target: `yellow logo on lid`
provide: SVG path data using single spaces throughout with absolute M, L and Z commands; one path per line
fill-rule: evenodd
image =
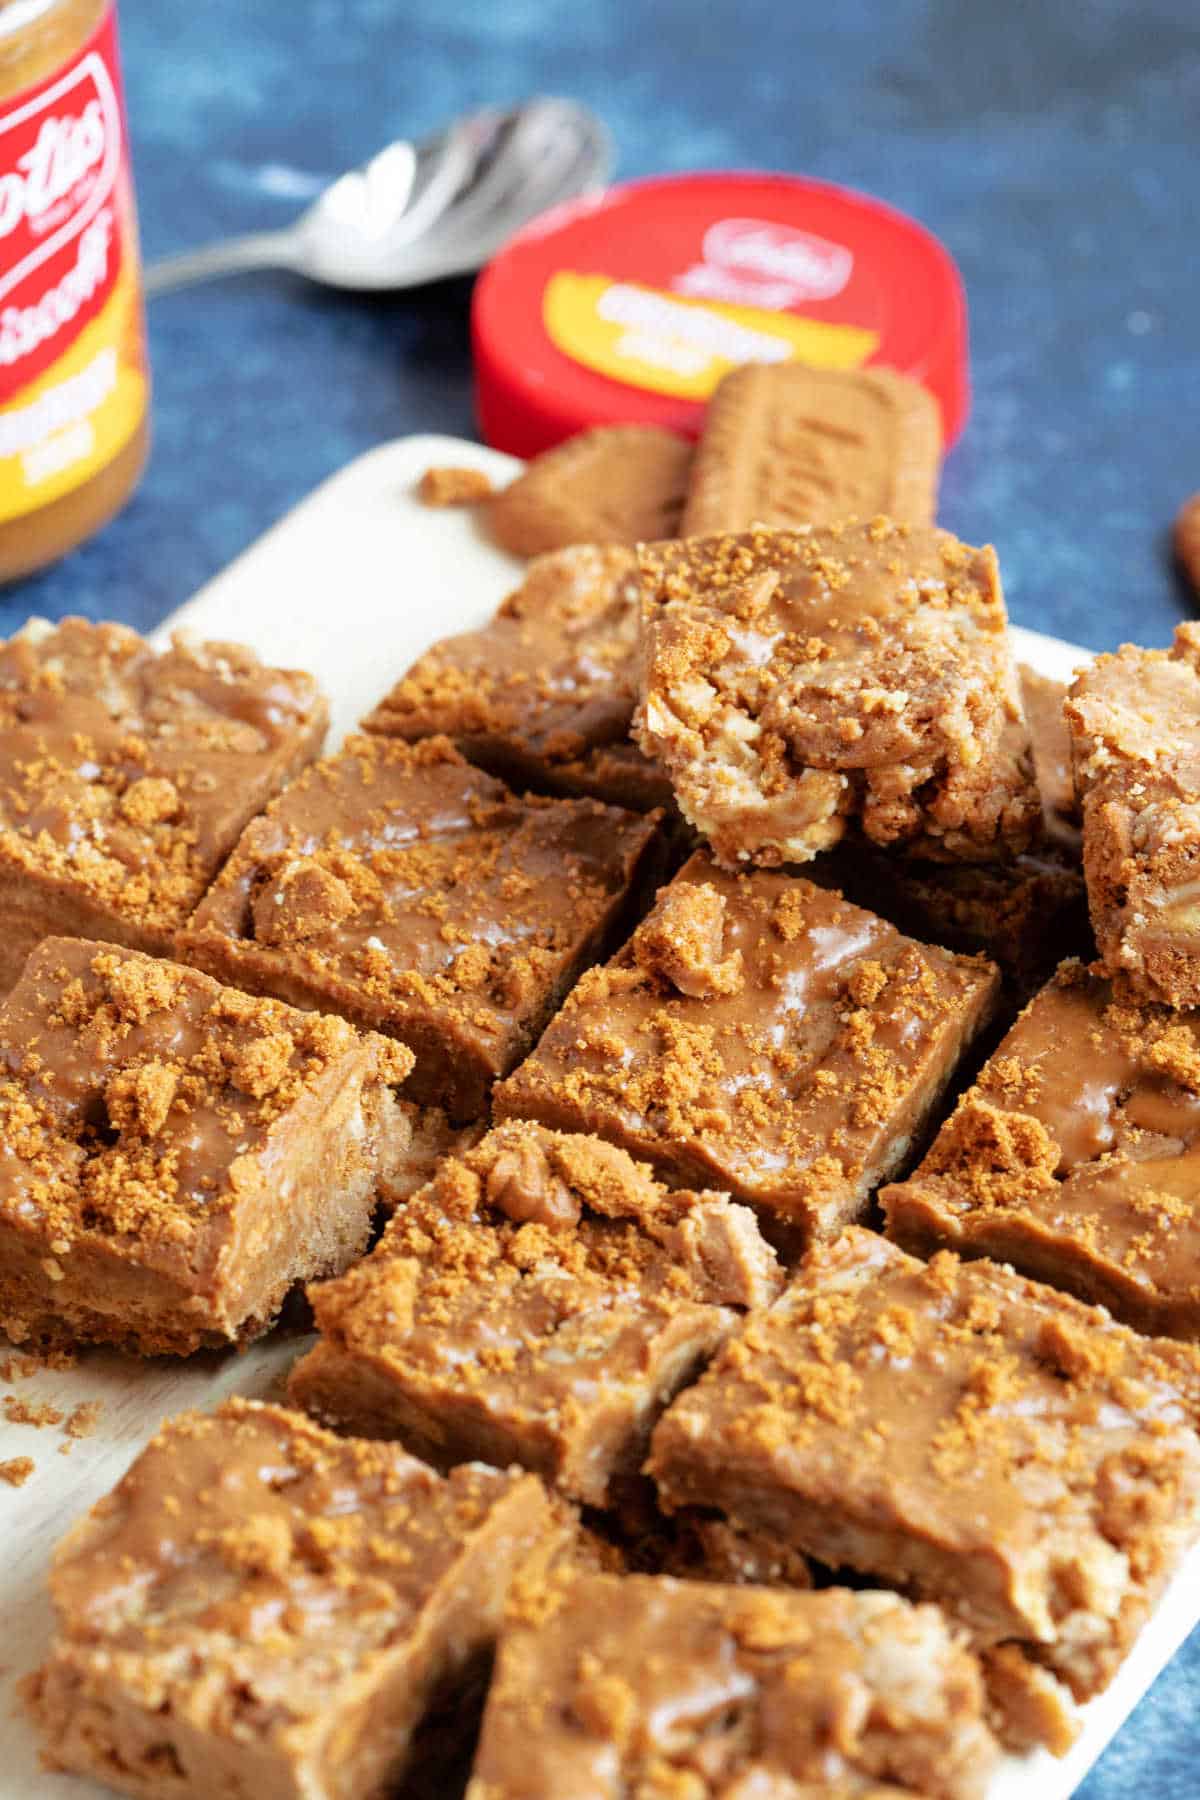
M 879 346 L 879 335 L 871 330 L 742 305 L 687 298 L 658 288 L 563 270 L 552 276 L 543 293 L 543 321 L 555 347 L 582 365 L 629 385 L 690 400 L 704 400 L 729 370 L 747 362 L 801 361 L 816 367 L 844 370 L 861 366 Z

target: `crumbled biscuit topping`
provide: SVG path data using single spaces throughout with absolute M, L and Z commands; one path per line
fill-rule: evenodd
M 1062 1285 L 1095 1282 L 1111 1304 L 1126 1298 L 1139 1325 L 1159 1308 L 1173 1331 L 1171 1307 L 1189 1307 L 1200 1317 L 1200 1212 L 1195 1203 L 1195 1170 L 1200 1158 L 1200 1019 L 1139 1000 L 1123 977 L 1110 982 L 1100 970 L 1068 963 L 1029 1005 L 942 1129 L 917 1173 L 882 1197 L 898 1233 L 933 1230 L 950 1242 L 987 1242 L 996 1231 L 1004 1232 L 1003 1253 L 1017 1261 L 1048 1239 L 1061 1245 Z
M 784 1518 L 772 1495 L 795 1494 L 812 1526 L 794 1541 L 813 1554 L 848 1562 L 886 1579 L 908 1582 L 967 1621 L 985 1643 L 1010 1636 L 1062 1648 L 1067 1663 L 1097 1655 L 1121 1632 L 1121 1608 L 1161 1577 L 1200 1517 L 1200 1352 L 1114 1326 L 1107 1315 L 987 1262 L 963 1263 L 944 1251 L 925 1265 L 872 1233 L 851 1227 L 837 1242 L 811 1254 L 779 1303 L 757 1314 L 659 1424 L 651 1461 L 671 1503 L 720 1504 L 727 1491 L 735 1518 L 753 1526 L 758 1494 L 766 1516 Z M 975 1573 L 977 1560 L 997 1569 L 996 1581 Z

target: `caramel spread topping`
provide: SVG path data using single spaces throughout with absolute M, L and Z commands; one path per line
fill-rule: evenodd
M 614 1136 L 682 1184 L 706 1180 L 821 1229 L 832 1228 L 860 1205 L 882 1165 L 892 1166 L 990 1001 L 996 979 L 987 965 L 914 944 L 880 919 L 807 882 L 768 872 L 732 876 L 699 852 L 685 867 L 615 961 L 584 976 L 528 1061 L 497 1091 L 497 1110 Z
M 905 1792 L 978 1800 L 997 1749 L 983 1720 L 983 1693 L 976 1662 L 958 1643 L 938 1610 L 880 1592 L 774 1593 L 662 1578 L 558 1574 L 540 1590 L 518 1589 L 490 1695 L 471 1793 L 487 1800 L 514 1800 L 527 1791 L 527 1769 L 536 1764 L 542 1793 L 617 1793 L 598 1771 L 619 1767 L 623 1792 L 695 1800 L 724 1795 L 900 1796 L 885 1780 L 903 1775 Z
M 963 1263 L 944 1251 L 926 1265 L 873 1234 L 852 1227 L 835 1243 L 812 1253 L 778 1303 L 758 1313 L 663 1419 L 654 1438 L 653 1469 L 670 1503 L 724 1504 L 739 1523 L 792 1520 L 798 1548 L 907 1585 L 965 1619 L 982 1639 L 1026 1638 L 1082 1657 L 1121 1636 L 1126 1609 L 1155 1591 L 1200 1517 L 1200 1449 L 1194 1433 L 1200 1402 L 1200 1353 L 1112 1325 L 1107 1315 L 987 1262 Z
M 644 629 L 641 704 L 635 727 L 644 751 L 664 763 L 684 815 L 708 837 L 722 863 L 804 861 L 842 837 L 850 817 L 876 842 L 909 844 L 927 855 L 975 860 L 1024 849 L 1041 825 L 994 551 L 972 549 L 943 532 L 877 521 L 807 531 L 766 530 L 646 546 L 639 552 Z
M 68 618 L 56 627 L 24 631 L 0 646 L 0 862 L 13 875 L 60 883 L 135 926 L 170 930 L 182 923 L 211 880 L 246 820 L 318 745 L 326 720 L 326 707 L 310 675 L 263 667 L 247 649 L 225 644 L 190 645 L 178 638 L 169 652 L 157 653 L 135 633 L 121 626 Z
M 1127 983 L 1068 963 L 1025 1011 L 961 1102 L 911 1181 L 888 1191 L 884 1202 L 901 1236 L 918 1227 L 937 1231 L 945 1241 L 981 1244 L 1002 1231 L 992 1247 L 1020 1262 L 1023 1252 L 1056 1257 L 1063 1286 L 1092 1278 L 1096 1294 L 1120 1307 L 1123 1295 L 1140 1296 L 1140 1304 L 1191 1307 L 1174 1320 L 1167 1311 L 1162 1324 L 1173 1331 L 1200 1311 L 1200 1024 L 1196 1015 L 1138 1001 Z
M 205 975 L 133 953 L 76 940 L 48 939 L 33 954 L 24 977 L 0 1011 L 0 1214 L 26 1227 L 35 1222 L 57 1258 L 90 1233 L 132 1238 L 192 1262 L 201 1260 L 212 1224 L 236 1205 L 243 1160 L 264 1153 L 278 1121 L 327 1082 L 329 1070 L 355 1056 L 360 1040 L 348 1023 L 223 989 Z M 412 1064 L 404 1047 L 377 1040 L 374 1047 L 383 1078 L 399 1082 Z
M 648 806 L 669 800 L 669 784 L 627 740 L 635 701 L 638 600 L 635 556 L 626 548 L 583 545 L 537 558 L 524 581 L 484 628 L 443 640 L 421 657 L 364 722 L 364 730 L 413 740 L 441 732 L 450 736 L 473 758 L 503 775 Z

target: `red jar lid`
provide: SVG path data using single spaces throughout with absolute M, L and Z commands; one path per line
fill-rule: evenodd
M 940 402 L 946 444 L 960 433 L 968 408 L 966 308 L 961 278 L 945 246 L 915 221 L 873 198 L 823 183 L 777 174 L 703 173 L 633 182 L 547 212 L 511 240 L 479 277 L 471 313 L 478 416 L 487 443 L 527 457 L 590 425 L 647 422 L 698 435 L 708 395 L 723 374 L 740 362 L 796 359 L 832 369 L 884 363 L 922 382 Z

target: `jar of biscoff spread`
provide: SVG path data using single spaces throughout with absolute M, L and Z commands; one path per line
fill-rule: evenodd
M 0 581 L 28 573 L 56 559 L 106 522 L 128 498 L 142 471 L 148 444 L 148 383 L 139 256 L 116 36 L 115 0 L 0 0 Z

